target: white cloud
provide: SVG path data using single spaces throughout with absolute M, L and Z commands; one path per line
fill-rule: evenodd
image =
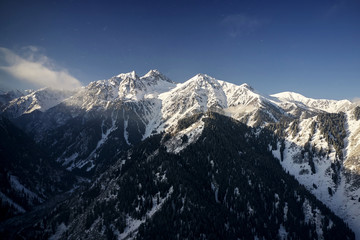
M 6 72 L 12 76 L 24 82 L 32 84 L 43 87 L 49 87 L 61 89 L 71 89 L 79 87 L 82 85 L 79 80 L 72 76 L 64 69 L 57 69 L 54 64 L 49 58 L 44 55 L 39 54 L 39 48 L 32 46 L 24 48 L 25 52 L 23 57 L 16 54 L 12 51 L 6 48 L 0 48 L 0 56 L 1 62 L 4 62 L 6 64 L 1 64 L 0 69 Z

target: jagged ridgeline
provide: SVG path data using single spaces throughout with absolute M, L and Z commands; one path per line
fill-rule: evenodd
M 85 190 L 79 192 L 58 206 L 47 216 L 35 224 L 33 228 L 21 230 L 21 234 L 27 238 L 42 239 L 52 236 L 62 239 L 113 239 L 117 238 L 156 239 L 273 239 L 281 238 L 298 239 L 354 239 L 354 234 L 341 219 L 336 216 L 292 177 L 284 171 L 278 160 L 273 157 L 270 146 L 275 147 L 280 139 L 265 127 L 261 130 L 249 127 L 233 119 L 214 113 L 208 113 L 202 118 L 196 116 L 183 121 L 179 128 L 185 128 L 195 124 L 196 120 L 204 122 L 204 128 L 199 139 L 177 154 L 167 152 L 164 142 L 173 140 L 170 136 L 165 137 L 161 134 L 150 137 L 124 154 L 120 160 L 104 173 Z
M 220 238 L 235 238 L 284 236 L 306 238 L 326 235 L 333 228 L 343 228 L 305 192 L 296 189 L 303 189 L 278 167 L 279 165 L 347 223 L 359 235 L 360 203 L 360 143 L 360 107 L 347 100 L 310 99 L 294 92 L 285 92 L 263 97 L 247 84 L 236 85 L 201 73 L 182 83 L 175 83 L 155 69 L 142 76 L 137 76 L 135 72 L 120 74 L 107 80 L 100 80 L 70 92 L 46 88 L 28 92 L 0 95 L 2 114 L 33 139 L 25 138 L 18 134 L 8 134 L 1 147 L 7 146 L 4 152 L 15 157 L 17 162 L 26 161 L 21 169 L 19 163 L 4 171 L 1 192 L 3 210 L 7 210 L 11 201 L 21 206 L 27 213 L 16 211 L 16 205 L 10 208 L 13 213 L 2 218 L 20 215 L 0 223 L 0 230 L 23 229 L 22 234 L 27 237 L 100 238 L 116 236 L 121 239 L 131 237 L 145 238 L 160 228 L 164 229 L 164 238 L 178 237 L 203 238 L 213 236 Z M 41 197 L 45 202 L 33 201 L 30 205 L 22 204 L 13 193 L 20 194 L 27 202 L 29 193 L 23 187 Z M 66 185 L 65 177 L 57 172 L 67 174 L 77 181 Z M 69 196 L 72 191 L 75 196 L 53 209 L 56 204 Z M 54 196 L 57 190 L 69 192 L 58 198 Z M 33 228 L 27 231 L 39 218 L 38 231 Z M 291 229 L 292 225 L 300 226 L 301 232 Z M 267 202 L 263 208 L 255 201 Z M 234 120 L 213 113 L 209 115 L 209 111 L 230 117 Z M 11 125 L 4 125 L 5 133 Z M 238 122 L 257 128 L 248 128 Z M 171 224 L 163 226 L 161 220 Z M 291 201 L 294 194 L 297 204 Z M 74 190 L 80 185 L 82 190 Z

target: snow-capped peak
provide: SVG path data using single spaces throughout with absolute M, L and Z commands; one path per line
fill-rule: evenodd
M 195 79 L 208 80 L 216 80 L 216 79 L 206 74 L 200 73 L 197 74 L 193 77 L 189 80 L 191 80 Z
M 162 74 L 157 70 L 150 70 L 146 75 L 140 78 L 136 75 L 134 71 L 130 73 L 121 75 L 123 74 L 118 75 L 124 77 L 120 84 L 119 89 L 119 97 L 127 101 L 137 101 L 146 98 L 155 98 L 159 94 L 163 92 L 168 91 L 176 86 L 169 78 L 168 78 Z M 130 74 L 130 77 L 127 76 Z
M 159 70 L 155 69 L 153 69 L 151 70 L 142 77 L 146 77 L 157 76 L 162 75 L 162 74 Z
M 197 77 L 208 78 L 212 78 L 212 77 L 206 74 L 202 73 L 199 73 L 197 74 L 193 77 Z
M 146 81 L 150 83 L 151 84 L 157 84 L 159 80 L 167 82 L 174 83 L 173 81 L 172 81 L 166 76 L 159 71 L 155 69 L 156 70 L 151 70 L 146 74 L 139 79 L 141 79 Z
M 138 78 L 135 71 L 130 71 L 132 72 L 118 74 L 116 77 L 123 79 L 131 78 L 132 79 L 136 79 Z
M 217 89 L 221 88 L 220 83 L 218 80 L 206 74 L 203 74 L 199 73 L 187 81 L 186 83 L 190 84 L 192 86 L 196 87 L 195 90 L 201 88 L 212 88 Z
M 309 98 L 307 98 L 304 96 L 298 93 L 288 91 L 284 91 L 286 92 L 283 92 L 271 95 L 271 96 L 276 98 L 285 100 L 289 101 L 293 101 L 304 102 L 309 100 Z
M 212 109 L 222 109 L 228 114 L 237 119 L 250 119 L 249 116 L 254 114 L 260 109 L 272 108 L 274 111 L 287 112 L 296 115 L 293 111 L 302 113 L 303 110 L 334 112 L 343 111 L 351 107 L 351 102 L 347 100 L 338 101 L 334 100 L 316 99 L 308 98 L 300 94 L 292 92 L 285 92 L 271 95 L 271 98 L 263 96 L 255 91 L 249 84 L 245 84 L 238 85 L 216 79 L 206 74 L 200 73 L 197 74 L 185 82 L 180 84 L 176 84 L 158 70 L 154 69 L 148 72 L 142 77 L 137 76 L 135 71 L 119 74 L 108 80 L 103 80 L 95 81 L 84 87 L 75 95 L 70 99 L 65 102 L 69 105 L 76 105 L 87 110 L 97 107 L 105 108 L 115 101 L 135 102 L 150 99 L 154 99 L 163 104 L 157 108 L 162 108 L 166 115 L 173 116 L 175 110 L 181 112 L 181 116 L 190 115 L 195 112 L 202 112 Z M 44 111 L 49 108 L 44 105 L 44 103 L 38 105 L 37 94 L 33 93 L 34 101 L 28 98 L 25 109 L 22 109 L 19 114 L 28 113 L 36 109 Z M 60 100 L 49 101 L 56 104 L 64 98 Z M 271 116 L 268 119 L 278 119 Z M 164 108 L 173 109 L 170 111 L 164 109 Z
M 248 84 L 246 83 L 244 83 L 240 85 L 240 87 L 245 88 L 251 91 L 254 91 L 254 88 Z

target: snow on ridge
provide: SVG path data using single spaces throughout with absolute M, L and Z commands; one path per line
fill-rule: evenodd
M 127 102 L 136 102 L 141 104 L 141 101 L 149 99 L 157 99 L 159 94 L 169 91 L 177 85 L 157 70 L 152 70 L 147 74 L 139 78 L 134 71 L 129 73 L 122 73 L 107 80 L 100 80 L 91 82 L 89 85 L 83 88 L 71 98 L 66 101 L 66 105 L 73 106 L 77 106 L 88 111 L 96 107 L 107 109 L 111 104 L 118 101 Z
M 163 120 L 159 120 L 160 124 L 159 129 L 163 129 L 170 126 L 176 125 L 178 120 L 192 115 L 196 113 L 205 112 L 211 108 L 227 108 L 227 99 L 225 93 L 223 92 L 219 81 L 204 74 L 199 74 L 183 83 L 179 84 L 174 88 L 167 92 L 158 95 L 161 102 L 161 114 L 158 116 Z
M 189 127 L 178 132 L 169 140 L 165 143 L 168 152 L 171 152 L 177 154 L 191 144 L 197 141 L 201 135 L 203 131 L 205 125 L 203 121 L 202 122 L 203 116 L 200 120 L 193 124 L 189 126 Z
M 354 117 L 353 110 L 355 109 L 351 109 L 345 113 L 346 118 L 346 122 L 345 126 L 347 134 L 347 136 L 345 139 L 345 148 L 344 155 L 346 160 L 344 162 L 344 167 L 349 171 L 353 173 L 360 174 L 360 120 L 356 120 L 355 115 Z
M 104 127 L 104 120 L 102 123 L 101 127 L 102 131 L 100 140 L 98 141 L 96 146 L 88 156 L 84 159 L 78 162 L 74 162 L 80 154 L 76 152 L 69 157 L 67 158 L 63 158 L 63 161 L 62 161 L 61 157 L 56 161 L 58 162 L 63 162 L 62 164 L 64 166 L 69 166 L 66 168 L 69 172 L 75 168 L 81 168 L 87 164 L 91 164 L 89 168 L 88 166 L 86 171 L 90 171 L 95 166 L 94 162 L 97 154 L 96 152 L 107 140 L 110 134 L 117 129 L 116 123 L 117 119 L 117 117 L 116 119 L 112 113 L 111 120 L 111 125 L 105 132 L 103 131 Z M 124 124 L 124 130 L 125 132 L 125 122 Z M 126 138 L 127 143 L 130 145 L 127 140 Z M 125 133 L 124 132 L 124 137 L 125 137 Z
M 41 202 L 45 201 L 35 193 L 30 190 L 23 185 L 19 182 L 18 177 L 14 176 L 15 175 L 10 175 L 10 183 L 13 189 L 14 189 L 19 192 L 23 192 L 25 194 L 31 199 L 36 199 L 40 201 Z
M 116 101 L 135 102 L 147 109 L 141 118 L 145 120 L 146 128 L 143 138 L 147 137 L 156 132 L 172 130 L 179 120 L 197 113 L 212 110 L 219 110 L 238 120 L 244 117 L 249 117 L 248 126 L 254 122 L 253 115 L 259 108 L 263 107 L 266 101 L 283 110 L 294 109 L 304 111 L 310 110 L 332 112 L 337 112 L 341 110 L 346 110 L 347 122 L 346 128 L 347 134 L 345 141 L 345 153 L 346 159 L 344 163 L 345 168 L 351 171 L 360 169 L 359 160 L 350 161 L 350 157 L 354 156 L 358 158 L 360 151 L 360 121 L 354 119 L 351 107 L 351 102 L 347 100 L 341 100 L 313 99 L 294 92 L 283 92 L 266 97 L 256 93 L 254 89 L 246 83 L 239 85 L 216 79 L 206 74 L 198 74 L 183 83 L 175 84 L 157 70 L 151 70 L 140 78 L 133 72 L 120 74 L 108 80 L 94 81 L 63 102 L 69 105 L 77 105 L 87 110 L 99 106 L 105 109 Z M 356 217 L 360 218 L 359 205 L 350 206 L 351 202 L 347 196 L 353 195 L 356 201 L 355 195 L 360 196 L 360 189 L 350 193 L 341 185 L 332 198 L 328 197 L 328 187 L 333 187 L 331 180 L 326 174 L 335 155 L 330 153 L 330 161 L 320 158 L 314 158 L 316 165 L 316 173 L 312 175 L 310 165 L 305 162 L 297 163 L 293 160 L 298 159 L 301 152 L 300 146 L 304 145 L 310 132 L 311 123 L 316 120 L 316 117 L 309 117 L 305 119 L 300 118 L 299 133 L 292 137 L 290 133 L 286 143 L 286 149 L 284 153 L 284 160 L 281 164 L 303 184 L 321 200 L 333 209 L 338 208 L 337 214 L 344 218 Z M 16 105 L 14 112 L 21 114 L 31 112 L 37 109 L 44 111 L 61 101 L 61 97 L 54 98 L 54 102 L 44 98 L 45 94 L 38 94 L 48 89 L 40 89 L 18 99 L 24 100 L 24 103 Z M 200 120 L 189 127 L 179 132 L 166 144 L 169 151 L 178 153 L 191 143 L 197 140 L 203 129 L 203 122 Z M 79 162 L 77 166 L 82 166 L 92 160 L 91 158 L 97 149 L 104 143 L 111 132 L 115 129 L 114 119 L 112 126 L 104 133 L 96 148 L 86 160 Z M 314 147 L 326 149 L 328 145 L 317 130 L 310 142 Z M 128 138 L 127 125 L 129 119 L 124 117 L 124 139 L 130 145 Z M 78 155 L 74 154 L 65 160 L 66 164 L 74 161 Z M 188 137 L 187 141 L 182 139 L 185 135 Z M 317 190 L 312 186 L 316 182 Z M 273 152 L 279 157 L 279 152 Z M 346 180 L 342 174 L 341 179 Z M 348 203 L 348 209 L 344 207 Z
M 274 156 L 278 158 L 283 168 L 291 174 L 313 194 L 346 222 L 348 223 L 350 228 L 355 232 L 357 238 L 360 238 L 360 205 L 358 201 L 360 194 L 360 189 L 352 184 L 354 175 L 350 180 L 344 170 L 339 171 L 339 182 L 335 183 L 332 177 L 333 170 L 331 166 L 336 160 L 336 153 L 333 146 L 329 146 L 320 129 L 315 127 L 315 132 L 312 133 L 311 125 L 316 122 L 317 117 L 315 116 L 301 120 L 298 126 L 298 131 L 294 136 L 290 127 L 284 131 L 288 133 L 285 142 L 285 149 L 283 155 L 283 161 L 280 161 L 280 143 L 278 143 L 278 149 L 272 151 Z M 356 131 L 358 136 L 360 132 L 360 123 L 350 116 L 351 110 L 347 113 L 347 125 L 346 129 L 350 138 L 345 139 L 345 145 L 346 151 L 344 165 L 345 169 L 349 169 L 353 167 L 354 162 L 350 161 L 347 156 L 355 147 L 359 147 L 358 142 L 359 138 L 350 139 Z M 328 153 L 328 156 L 323 156 L 316 154 L 313 156 L 313 160 L 316 172 L 312 172 L 307 153 L 302 157 L 304 147 L 307 142 L 310 144 L 310 149 L 315 148 L 317 152 L 321 150 L 324 153 Z M 328 192 L 331 188 L 331 194 Z
M 152 70 L 148 70 L 150 71 L 143 76 L 144 77 L 150 77 L 156 75 L 160 75 L 161 73 L 159 70 L 155 69 L 150 69 Z
M 123 109 L 124 128 L 124 138 L 127 144 L 127 145 L 131 145 L 131 142 L 130 144 L 128 137 L 129 139 L 129 134 L 127 130 L 128 126 L 128 123 L 129 117 L 128 115 L 126 119 L 125 117 L 125 113 Z
M 16 203 L 11 199 L 1 192 L 0 193 L 0 197 L 4 203 L 5 202 L 8 203 L 8 204 L 13 206 L 19 213 L 25 213 L 26 211 L 25 209 Z
M 0 106 L 1 104 L 5 105 L 7 104 L 14 99 L 18 98 L 25 95 L 29 94 L 34 91 L 30 90 L 25 90 L 25 91 L 17 89 L 8 91 L 2 90 L 0 88 Z
M 286 91 L 287 92 L 276 93 L 278 94 L 269 95 L 274 98 L 275 98 L 281 102 L 289 102 L 293 103 L 302 104 L 307 107 L 332 113 L 335 112 L 343 111 L 349 109 L 352 104 L 349 100 L 339 100 L 319 99 L 315 99 L 306 97 L 298 93 Z
M 123 79 L 129 78 L 136 79 L 137 77 L 136 73 L 133 69 L 133 71 L 126 73 L 121 73 L 116 76 L 117 77 Z
M 42 88 L 36 91 L 30 92 L 29 94 L 13 99 L 7 106 L 4 111 L 7 115 L 14 118 L 26 114 L 30 113 L 36 110 L 39 110 L 43 112 L 53 107 L 71 96 L 77 91 L 53 89 L 48 87 L 45 88 Z
M 158 205 L 157 203 L 157 199 L 155 196 L 153 199 L 153 207 L 147 212 L 143 218 L 139 219 L 135 219 L 129 216 L 127 216 L 126 223 L 126 227 L 122 233 L 117 232 L 116 234 L 118 239 L 131 239 L 136 236 L 138 229 L 142 223 L 143 224 L 146 220 L 147 219 L 151 219 L 155 213 L 161 209 L 166 200 L 170 198 L 174 190 L 173 191 L 173 186 L 171 186 L 167 194 L 164 198 L 160 198 L 159 203 Z
M 148 81 L 151 80 L 149 81 L 154 81 L 156 78 L 156 80 L 160 80 L 172 83 L 175 83 L 172 80 L 163 74 L 158 70 L 156 69 L 152 69 L 154 70 L 151 70 L 143 76 L 139 78 L 142 79 L 144 79 Z
M 138 102 L 148 99 L 157 99 L 164 100 L 160 95 L 166 93 L 170 93 L 167 95 L 175 95 L 186 94 L 186 97 L 178 96 L 177 99 L 182 100 L 189 99 L 193 105 L 192 110 L 206 111 L 209 107 L 216 107 L 224 109 L 231 107 L 238 107 L 240 111 L 235 111 L 237 115 L 242 115 L 241 111 L 246 106 L 253 105 L 255 108 L 245 108 L 247 112 L 256 110 L 256 108 L 261 107 L 262 102 L 268 102 L 286 111 L 286 109 L 312 110 L 331 112 L 335 112 L 347 110 L 351 106 L 351 102 L 347 100 L 338 100 L 316 99 L 308 98 L 300 94 L 292 92 L 285 92 L 274 94 L 268 97 L 259 94 L 249 85 L 245 83 L 240 85 L 235 84 L 216 79 L 206 74 L 198 74 L 181 84 L 176 84 L 158 70 L 154 69 L 147 72 L 144 76 L 138 77 L 135 71 L 125 73 L 121 73 L 107 80 L 100 80 L 92 82 L 87 86 L 77 90 L 77 94 L 70 99 L 66 104 L 78 106 L 87 110 L 92 110 L 95 106 L 107 108 L 111 102 L 118 101 Z M 41 89 L 22 97 L 21 104 L 17 103 L 12 112 L 13 117 L 17 117 L 25 113 L 29 113 L 37 109 L 41 111 L 45 111 L 61 102 L 71 96 L 56 97 L 46 96 L 42 97 L 37 93 L 44 90 Z M 185 87 L 188 92 L 184 93 Z M 174 91 L 175 87 L 178 92 Z
M 246 114 L 250 114 L 262 106 L 264 102 L 268 102 L 276 107 L 286 111 L 286 108 L 305 110 L 317 109 L 322 111 L 333 112 L 346 109 L 352 104 L 347 100 L 335 101 L 337 100 L 315 99 L 307 98 L 300 94 L 292 92 L 285 92 L 271 95 L 270 97 L 263 96 L 259 94 L 249 85 L 245 83 L 240 85 L 235 84 L 216 79 L 206 74 L 198 74 L 183 83 L 176 84 L 158 70 L 155 69 L 150 71 L 141 77 L 137 76 L 135 71 L 119 74 L 107 80 L 100 80 L 92 82 L 87 86 L 80 89 L 74 96 L 70 97 L 66 104 L 80 107 L 88 111 L 96 107 L 107 108 L 113 101 L 134 102 L 139 102 L 149 99 L 157 99 L 164 103 L 161 108 L 167 108 L 165 101 L 172 101 L 174 104 L 180 102 L 187 106 L 188 110 L 185 115 L 200 111 L 204 112 L 211 108 L 229 109 L 230 116 L 237 118 Z M 41 102 L 36 94 L 39 90 L 29 94 L 35 97 L 26 100 L 22 105 L 16 107 L 15 117 L 37 110 L 44 111 L 66 99 L 64 96 L 54 100 L 50 95 L 47 100 Z M 166 109 L 161 112 L 168 112 Z M 171 114 L 175 113 L 170 110 Z
M 217 79 L 205 74 L 198 74 L 184 82 L 179 84 L 170 91 L 159 94 L 161 114 L 158 115 L 160 119 L 156 122 L 162 122 L 158 128 L 158 131 L 162 130 L 166 130 L 167 126 L 175 126 L 178 120 L 192 115 L 198 113 L 204 113 L 208 111 L 216 111 L 223 114 L 228 115 L 238 120 L 245 117 L 249 117 L 250 121 L 258 109 L 265 107 L 264 103 L 266 102 L 277 107 L 269 100 L 257 93 L 247 84 L 237 85 Z
M 232 107 L 240 105 L 245 105 L 254 104 L 259 106 L 260 101 L 261 103 L 262 96 L 254 92 L 253 88 L 249 86 L 249 85 L 245 83 L 240 85 L 236 85 L 231 83 L 219 80 L 219 81 L 228 100 L 228 106 L 226 107 Z
M 282 92 L 275 94 L 270 95 L 270 96 L 281 99 L 292 101 L 297 101 L 301 102 L 310 99 L 298 93 L 287 91 L 284 92 Z

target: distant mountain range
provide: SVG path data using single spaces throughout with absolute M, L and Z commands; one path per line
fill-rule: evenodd
M 347 100 L 311 99 L 291 91 L 265 97 L 246 84 L 238 85 L 216 79 L 201 73 L 182 83 L 175 83 L 155 69 L 140 77 L 134 72 L 117 75 L 108 80 L 95 81 L 82 88 L 66 91 L 47 88 L 25 92 L 17 91 L 1 94 L 0 148 L 2 181 L 0 194 L 2 217 L 0 232 L 11 238 L 22 236 L 30 238 L 73 239 L 95 239 L 108 238 L 127 239 L 166 238 L 220 239 L 253 238 L 348 239 L 360 238 L 360 106 Z

